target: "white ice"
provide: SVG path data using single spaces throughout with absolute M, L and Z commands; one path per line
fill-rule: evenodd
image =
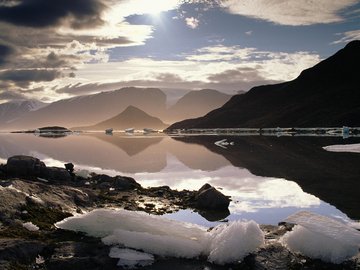
M 285 221 L 289 223 L 297 224 L 292 231 L 285 234 L 281 239 L 282 243 L 292 251 L 301 253 L 312 258 L 317 258 L 327 262 L 340 263 L 358 253 L 360 245 L 360 232 L 349 226 L 333 219 L 313 213 L 305 211 L 302 211 L 288 217 Z
M 118 258 L 119 260 L 117 265 L 125 268 L 132 269 L 136 268 L 138 266 L 142 266 L 140 267 L 151 265 L 154 261 L 154 256 L 150 254 L 133 250 L 125 248 L 112 247 L 110 250 L 109 257 L 114 258 Z
M 84 215 L 75 217 L 68 218 L 56 224 L 59 228 L 77 231 L 81 231 L 93 236 L 102 237 L 103 242 L 108 245 L 115 245 L 120 244 L 130 248 L 141 250 L 153 254 L 163 256 L 186 258 L 195 258 L 201 255 L 208 256 L 209 261 L 219 264 L 229 263 L 242 260 L 247 255 L 255 250 L 264 243 L 264 237 L 263 233 L 257 224 L 253 221 L 236 221 L 220 225 L 208 232 L 208 228 L 189 223 L 171 220 L 162 217 L 150 215 L 143 213 L 121 210 L 98 209 Z
M 347 152 L 360 153 L 360 144 L 359 143 L 357 144 L 336 145 L 332 145 L 323 147 L 323 149 L 328 150 L 326 151 L 337 152 Z

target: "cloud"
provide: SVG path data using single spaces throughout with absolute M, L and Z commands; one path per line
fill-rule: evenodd
M 9 6 L 0 6 L 0 20 L 19 26 L 36 27 L 45 27 L 57 25 L 61 23 L 65 23 L 74 28 L 88 28 L 103 24 L 103 21 L 100 16 L 101 12 L 105 9 L 105 4 L 98 0 L 50 0 L 52 1 L 44 0 L 20 0 L 17 5 Z
M 14 53 L 14 51 L 11 47 L 4 45 L 0 44 L 0 66 L 6 63 L 8 58 L 9 58 L 10 55 Z
M 340 14 L 341 11 L 357 3 L 357 0 L 349 0 L 337 1 L 319 0 L 315 1 L 311 0 L 244 0 L 240 1 L 234 0 L 220 0 L 220 5 L 226 10 L 231 13 L 262 20 L 272 22 L 276 24 L 297 26 L 302 25 L 325 24 L 339 22 L 343 21 L 344 19 Z
M 199 25 L 199 20 L 193 17 L 188 17 L 186 18 L 185 19 L 186 24 L 189 28 L 193 29 L 197 28 Z
M 35 82 L 52 81 L 57 78 L 61 76 L 60 72 L 56 70 L 44 70 L 34 69 L 30 69 L 28 70 L 8 70 L 0 72 L 0 80 L 10 81 L 21 87 L 27 87 L 30 83 L 31 82 Z
M 354 30 L 352 31 L 348 31 L 337 35 L 339 35 L 344 36 L 339 39 L 333 42 L 332 43 L 332 44 L 347 43 L 354 40 L 360 40 L 360 30 Z

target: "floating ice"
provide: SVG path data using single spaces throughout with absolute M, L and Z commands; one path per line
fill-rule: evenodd
M 336 145 L 332 145 L 323 147 L 323 149 L 324 149 L 328 151 L 335 152 L 349 152 L 360 153 L 360 144 L 359 143 L 357 144 Z
M 35 225 L 31 222 L 27 222 L 23 224 L 23 227 L 30 231 L 38 231 L 39 229 L 39 227 Z
M 166 219 L 158 216 L 153 216 L 143 213 L 120 210 L 98 209 L 84 215 L 68 218 L 56 224 L 59 228 L 77 231 L 81 231 L 96 237 L 102 237 L 103 242 L 108 245 L 115 245 L 120 244 L 130 248 L 141 250 L 155 255 L 186 258 L 195 258 L 201 255 L 208 256 L 209 261 L 219 264 L 229 263 L 242 260 L 247 255 L 264 243 L 264 236 L 258 225 L 253 221 L 245 222 L 237 221 L 226 224 L 219 225 L 208 233 L 207 228 L 193 224 Z
M 292 251 L 301 253 L 312 258 L 317 258 L 327 262 L 340 263 L 358 253 L 360 245 L 360 232 L 353 228 L 336 220 L 313 213 L 302 211 L 288 217 L 285 221 L 289 223 L 297 224 L 292 231 L 285 234 L 280 241 Z
M 118 258 L 119 260 L 117 264 L 119 266 L 130 269 L 133 269 L 139 266 L 141 267 L 151 265 L 154 261 L 154 256 L 150 254 L 133 250 L 129 249 L 121 249 L 117 247 L 114 247 L 110 249 L 109 257 L 114 258 Z

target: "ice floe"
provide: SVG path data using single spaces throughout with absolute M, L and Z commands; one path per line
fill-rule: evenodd
M 353 144 L 337 145 L 332 145 L 323 147 L 323 149 L 328 150 L 326 151 L 337 152 L 347 152 L 360 153 L 360 145 L 358 142 L 357 144 Z
M 209 261 L 219 264 L 223 264 L 240 261 L 247 255 L 255 250 L 264 243 L 264 235 L 258 224 L 253 221 L 236 221 L 217 226 L 210 231 L 205 227 L 189 223 L 172 220 L 157 216 L 153 216 L 143 213 L 120 210 L 99 209 L 83 215 L 68 218 L 56 224 L 57 228 L 84 232 L 92 236 L 101 237 L 104 243 L 111 246 L 118 245 L 123 245 L 128 248 L 132 248 L 156 255 L 173 257 L 188 258 L 195 258 L 201 256 L 207 256 Z
M 353 228 L 336 220 L 310 212 L 302 211 L 288 217 L 285 221 L 289 223 L 297 224 L 292 231 L 285 234 L 281 240 L 284 245 L 292 251 L 301 253 L 309 257 L 320 259 L 327 262 L 340 263 L 349 258 L 355 255 L 359 252 L 360 242 L 360 232 Z

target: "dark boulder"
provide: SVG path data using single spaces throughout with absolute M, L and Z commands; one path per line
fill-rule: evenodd
M 38 159 L 30 156 L 18 155 L 8 158 L 6 168 L 7 175 L 17 177 L 24 177 L 39 176 L 44 168 L 46 168 L 45 164 Z
M 210 185 L 209 184 L 205 184 L 204 186 L 200 188 L 196 196 L 196 206 L 201 209 L 222 210 L 227 209 L 229 205 L 230 201 L 230 199 Z
M 66 169 L 55 167 L 47 167 L 46 169 L 42 171 L 41 177 L 42 177 L 50 181 L 54 181 L 65 182 L 71 181 L 72 178 L 70 174 Z
M 69 173 L 73 173 L 74 171 L 74 164 L 72 163 L 68 163 L 64 164 L 65 168 Z
M 99 185 L 104 186 L 108 187 L 108 182 L 110 184 L 109 188 L 110 187 L 120 190 L 129 190 L 142 187 L 141 186 L 141 185 L 137 183 L 134 179 L 130 177 L 120 176 L 111 177 L 107 175 L 102 174 L 98 175 L 94 175 L 91 179 L 91 181 L 96 181 Z M 107 183 L 107 184 L 101 185 L 101 183 Z
M 129 177 L 120 176 L 116 176 L 114 179 L 113 183 L 113 187 L 116 189 L 124 190 L 128 190 L 132 189 L 139 188 L 142 186 L 136 182 L 133 178 Z

